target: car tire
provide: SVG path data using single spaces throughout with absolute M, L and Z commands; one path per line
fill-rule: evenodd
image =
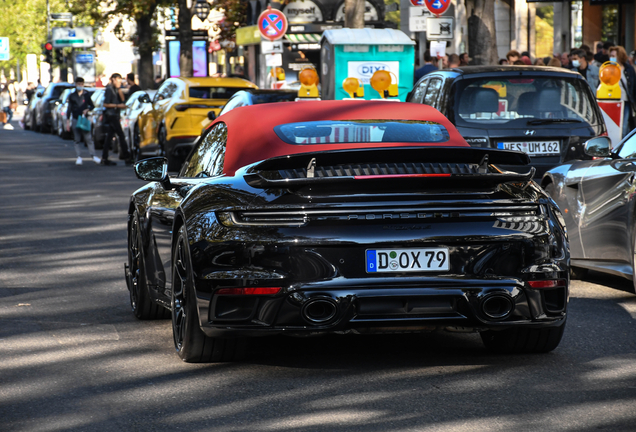
M 170 311 L 162 306 L 157 304 L 151 299 L 148 287 L 145 270 L 145 264 L 143 252 L 143 245 L 141 233 L 139 215 L 135 212 L 130 223 L 128 241 L 128 256 L 129 280 L 128 284 L 130 297 L 131 308 L 135 317 L 141 320 L 167 319 L 170 315 Z
M 162 124 L 159 129 L 158 134 L 158 138 L 160 150 L 160 155 L 166 157 L 168 161 L 168 171 L 174 172 L 175 171 L 179 171 L 181 165 L 177 159 L 174 155 L 167 152 L 167 134 L 166 130 L 165 125 Z
M 131 146 L 132 156 L 134 161 L 139 161 L 143 159 L 141 152 L 140 145 L 141 140 L 139 126 L 137 122 L 134 127 L 134 131 L 131 138 Z
M 172 325 L 174 342 L 177 353 L 183 361 L 191 363 L 226 362 L 240 359 L 244 354 L 246 343 L 244 338 L 235 338 L 229 339 L 208 337 L 200 328 L 194 282 L 194 278 L 188 240 L 184 226 L 178 231 L 178 238 L 173 250 L 172 297 Z
M 487 349 L 493 352 L 503 354 L 534 353 L 546 353 L 555 349 L 559 344 L 562 338 L 566 323 L 564 319 L 563 323 L 556 327 L 538 328 L 517 327 L 498 331 L 494 330 L 489 330 L 480 332 L 482 340 Z

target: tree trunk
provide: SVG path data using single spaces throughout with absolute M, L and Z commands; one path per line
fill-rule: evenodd
M 192 77 L 193 73 L 193 60 L 192 43 L 193 39 L 192 34 L 192 9 L 188 8 L 187 0 L 178 0 L 179 13 L 178 18 L 180 49 L 180 58 L 179 62 L 180 68 L 180 77 Z
M 154 85 L 153 54 L 153 31 L 151 25 L 155 7 L 150 11 L 145 15 L 136 19 L 137 29 L 137 38 L 136 45 L 139 51 L 140 58 L 138 64 L 138 68 L 139 84 L 142 89 L 152 89 Z
M 364 20 L 365 4 L 365 0 L 345 0 L 345 21 L 344 28 L 364 28 Z
M 497 49 L 494 10 L 494 6 L 495 0 L 475 0 L 467 4 L 468 8 L 472 2 L 471 16 L 468 19 L 468 24 L 469 56 L 472 57 L 474 65 L 496 65 L 498 60 Z

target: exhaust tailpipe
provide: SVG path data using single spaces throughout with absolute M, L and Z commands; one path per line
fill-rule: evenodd
M 481 311 L 490 319 L 500 320 L 508 317 L 514 308 L 514 302 L 510 296 L 498 294 L 494 294 L 484 298 L 481 303 Z
M 301 315 L 306 322 L 316 325 L 319 324 L 324 324 L 328 323 L 336 318 L 338 310 L 338 306 L 334 300 L 326 298 L 319 298 L 315 299 L 311 299 L 304 304 L 301 310 Z

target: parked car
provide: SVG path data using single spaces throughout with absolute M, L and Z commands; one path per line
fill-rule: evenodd
M 105 136 L 104 123 L 104 112 L 105 108 L 103 106 L 105 88 L 97 88 L 91 96 L 94 106 L 92 110 L 88 112 L 87 117 L 91 124 L 91 136 L 96 149 L 102 149 Z
M 305 336 L 331 333 L 422 332 L 439 329 L 479 331 L 486 347 L 497 352 L 546 352 L 558 347 L 567 318 L 569 254 L 566 233 L 558 207 L 533 180 L 527 154 L 507 150 L 471 148 L 445 117 L 432 107 L 383 101 L 309 101 L 300 103 L 262 104 L 233 110 L 222 115 L 209 127 L 176 176 L 168 176 L 167 158 L 151 158 L 135 163 L 136 176 L 151 183 L 133 193 L 129 204 L 127 282 L 133 314 L 139 319 L 171 318 L 176 353 L 186 362 L 229 361 L 236 358 L 248 337 L 278 334 Z M 501 171 L 499 165 L 525 166 L 525 173 Z
M 67 121 L 66 114 L 68 96 L 76 90 L 73 88 L 67 88 L 61 93 L 59 100 L 56 101 L 52 110 L 52 122 L 51 133 L 55 134 L 63 138 L 67 138 L 69 136 L 64 133 L 65 125 Z
M 223 107 L 220 111 L 219 116 L 224 114 L 238 107 L 255 105 L 265 103 L 269 103 L 295 101 L 298 96 L 298 92 L 293 90 L 254 89 L 250 89 L 246 90 L 242 90 L 234 94 Z
M 35 108 L 37 104 L 43 93 L 44 92 L 36 92 L 32 97 L 30 101 L 25 110 L 23 117 L 23 121 L 25 129 L 30 130 L 36 130 Z
M 217 114 L 229 98 L 238 91 L 249 88 L 257 88 L 252 82 L 238 78 L 206 78 L 169 78 L 161 85 L 154 96 L 151 104 L 144 105 L 143 110 L 138 117 L 140 137 L 140 148 L 144 148 L 149 152 L 156 151 L 168 158 L 170 171 L 177 171 L 190 151 L 195 141 L 201 134 L 201 121 L 207 118 L 209 110 L 213 110 Z
M 41 98 L 38 101 L 35 107 L 35 130 L 43 132 L 47 132 L 51 130 L 52 126 L 52 113 L 56 105 L 65 89 L 73 88 L 76 86 L 71 83 L 51 83 L 43 93 Z
M 407 97 L 407 102 L 421 103 L 433 106 L 445 114 L 472 147 L 499 148 L 523 151 L 530 156 L 538 178 L 547 170 L 569 160 L 588 158 L 583 151 L 584 142 L 591 138 L 607 134 L 607 129 L 591 88 L 580 74 L 563 68 L 516 66 L 469 66 L 448 70 L 442 70 L 429 73 L 419 80 Z
M 583 278 L 588 269 L 621 276 L 632 280 L 636 292 L 636 132 L 636 128 L 623 139 L 615 149 L 611 150 L 609 139 L 604 136 L 590 140 L 586 144 L 586 156 L 596 159 L 571 161 L 548 171 L 543 178 L 541 184 L 562 210 L 570 239 L 572 274 L 575 278 Z
M 140 146 L 140 133 L 138 119 L 139 115 L 143 110 L 145 105 L 151 104 L 152 97 L 156 94 L 156 90 L 141 90 L 132 94 L 128 99 L 126 103 L 126 109 L 123 110 L 121 116 L 121 124 L 134 160 L 138 161 L 144 158 L 145 154 L 145 149 Z M 153 151 L 152 155 L 157 155 Z
M 249 89 L 236 92 L 223 107 L 218 114 L 219 116 L 236 108 L 244 106 L 248 106 L 266 103 L 284 102 L 295 101 L 298 96 L 298 92 L 291 90 L 261 89 Z M 216 111 L 210 111 L 207 118 L 203 119 L 200 125 L 202 131 L 206 129 L 209 125 L 217 116 Z

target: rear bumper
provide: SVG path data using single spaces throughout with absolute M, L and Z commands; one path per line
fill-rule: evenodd
M 276 334 L 307 335 L 341 332 L 367 333 L 382 332 L 420 332 L 449 327 L 475 330 L 500 329 L 520 326 L 548 327 L 562 324 L 566 317 L 567 301 L 567 287 L 544 290 L 526 288 L 516 280 L 439 282 L 414 284 L 400 284 L 394 279 L 385 285 L 360 281 L 349 281 L 349 286 L 339 286 L 335 283 L 316 283 L 286 288 L 277 296 L 253 296 L 213 295 L 207 299 L 198 294 L 201 327 L 208 336 L 218 337 L 259 336 Z

